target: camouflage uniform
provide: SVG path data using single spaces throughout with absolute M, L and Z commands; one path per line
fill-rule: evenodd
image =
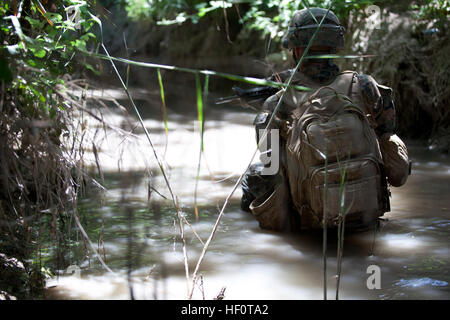
M 242 209 L 253 213 L 263 229 L 298 231 L 301 225 L 300 215 L 293 205 L 287 181 L 286 149 L 286 143 L 293 112 L 299 104 L 298 99 L 308 95 L 308 93 L 300 93 L 291 88 L 285 95 L 284 100 L 280 105 L 269 129 L 279 129 L 280 135 L 280 169 L 276 175 L 260 175 L 264 166 L 260 163 L 253 164 L 245 176 L 242 183 L 243 195 L 241 203 Z M 376 134 L 383 159 L 385 179 L 392 186 L 400 186 L 405 183 L 410 169 L 407 150 L 404 144 L 399 137 L 395 135 L 395 108 L 392 97 L 392 90 L 388 87 L 380 85 L 369 75 L 362 74 L 356 76 L 360 90 L 361 102 L 369 114 L 368 118 Z M 320 64 L 309 64 L 293 77 L 293 84 L 301 85 L 315 89 L 331 84 L 339 73 L 339 68 L 328 58 L 328 63 Z M 257 141 L 259 141 L 258 130 L 266 127 L 283 91 L 281 90 L 274 95 L 268 98 L 263 105 L 263 111 L 256 116 L 254 123 L 257 133 Z M 269 80 L 286 82 L 294 70 L 288 70 L 274 75 Z M 389 211 L 389 200 L 387 195 L 387 205 L 384 211 Z

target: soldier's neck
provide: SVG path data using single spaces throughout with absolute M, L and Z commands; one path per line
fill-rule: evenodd
M 315 59 L 315 61 L 309 60 L 300 67 L 299 71 L 315 82 L 322 83 L 328 82 L 335 78 L 335 77 L 339 72 L 338 66 L 333 63 L 331 59 Z

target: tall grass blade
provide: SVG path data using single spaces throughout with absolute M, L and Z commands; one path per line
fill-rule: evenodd
M 198 162 L 196 180 L 195 184 L 194 197 L 194 208 L 196 221 L 198 221 L 199 216 L 197 202 L 197 194 L 199 177 L 200 173 L 201 163 L 201 155 L 204 148 L 203 145 L 203 105 L 202 92 L 199 74 L 196 72 L 195 77 L 197 97 L 197 111 L 198 121 L 200 133 L 200 145 L 199 158 Z
M 346 174 L 348 167 L 348 161 L 350 158 L 350 152 L 349 152 L 343 171 L 341 175 L 340 187 L 339 196 L 340 201 L 339 208 L 338 236 L 337 259 L 337 275 L 336 296 L 336 300 L 339 300 L 339 296 L 340 284 L 342 269 L 342 261 L 344 245 L 345 216 L 351 208 L 352 203 L 345 213 L 346 183 L 345 178 L 346 180 Z
M 319 23 L 313 13 L 311 12 L 308 1 L 302 0 L 302 2 L 305 7 L 310 14 L 313 19 L 317 25 Z
M 165 129 L 166 142 L 165 145 L 164 157 L 165 157 L 167 149 L 168 143 L 168 126 L 167 113 L 165 99 L 164 87 L 163 85 L 161 73 L 159 68 L 157 68 L 158 83 L 159 83 L 161 99 L 162 103 L 162 108 L 163 118 Z
M 129 65 L 127 65 L 126 74 L 126 81 L 125 81 L 127 89 L 129 87 L 129 83 L 130 71 L 131 66 Z M 123 37 L 125 49 L 127 54 L 127 58 L 129 59 L 130 58 L 129 51 L 126 40 L 125 34 L 123 31 Z
M 166 111 L 165 95 L 164 88 L 163 84 L 162 79 L 161 73 L 159 68 L 157 68 L 158 82 L 159 82 L 161 99 L 162 103 L 163 113 L 165 129 L 166 133 L 168 133 L 168 127 Z
M 209 91 L 209 75 L 206 75 L 203 89 L 203 95 L 204 107 L 206 110 L 206 104 Z
M 204 125 L 205 121 L 204 114 L 205 105 L 204 102 L 206 103 L 207 99 L 209 83 L 209 75 L 206 75 L 203 90 L 203 95 L 201 90 L 200 78 L 198 74 L 196 74 L 196 79 L 197 101 L 198 120 L 200 132 L 200 146 L 198 163 L 194 194 L 194 209 L 197 222 L 199 217 L 198 210 L 197 201 L 198 187 L 198 183 L 200 174 L 201 162 L 201 157 L 204 150 Z
M 318 55 L 308 56 L 304 58 L 307 59 L 355 59 L 366 58 L 375 57 L 375 55 L 345 55 L 329 54 L 325 54 L 323 55 Z
M 339 218 L 338 231 L 338 244 L 337 265 L 337 275 L 336 296 L 336 300 L 339 300 L 339 294 L 342 270 L 342 262 L 344 245 L 344 241 L 345 219 L 345 214 L 341 213 L 343 210 L 343 205 L 345 202 L 345 193 L 344 194 L 341 203 L 340 214 Z M 344 192 L 345 192 L 345 186 L 344 187 Z
M 103 55 L 103 54 L 89 52 L 84 50 L 78 49 L 81 52 L 87 55 L 99 58 L 106 60 L 111 60 L 124 63 L 142 67 L 153 68 L 158 68 L 168 70 L 197 74 L 197 73 L 206 75 L 219 77 L 231 80 L 236 81 L 247 83 L 255 85 L 268 86 L 279 88 L 284 88 L 288 87 L 288 83 L 283 83 L 271 81 L 264 79 L 243 76 L 208 70 L 202 70 L 180 67 L 158 64 L 135 61 L 128 59 L 121 58 Z M 301 91 L 311 91 L 312 89 L 308 87 L 297 85 L 293 85 L 289 84 L 289 87 Z
M 39 0 L 33 0 L 33 2 L 36 8 L 46 20 L 49 24 L 49 25 L 53 26 L 54 25 L 53 23 L 46 15 L 47 12 L 43 6 L 40 2 Z
M 203 137 L 203 120 L 204 122 L 203 115 L 203 100 L 202 91 L 199 74 L 196 74 L 195 78 L 196 80 L 197 103 L 197 109 L 199 128 L 200 132 L 200 136 Z M 201 150 L 203 150 L 203 139 L 201 139 Z

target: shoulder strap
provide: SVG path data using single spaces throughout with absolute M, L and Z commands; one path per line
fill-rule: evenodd
M 356 105 L 358 105 L 361 110 L 363 111 L 366 116 L 366 117 L 369 122 L 371 128 L 374 129 L 377 127 L 376 120 L 376 115 L 374 114 L 374 110 L 369 106 L 368 106 L 363 97 L 363 86 L 366 85 L 367 81 L 365 77 L 360 77 L 364 75 L 358 75 L 356 78 L 355 85 L 351 93 L 352 95 L 352 99 Z
M 339 93 L 344 94 L 352 98 L 351 96 L 353 84 L 355 80 L 357 73 L 353 71 L 345 71 L 340 73 L 339 73 L 334 81 L 329 85 L 328 86 L 333 88 L 334 89 Z

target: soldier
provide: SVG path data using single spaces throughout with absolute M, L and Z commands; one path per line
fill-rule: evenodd
M 260 130 L 266 127 L 272 115 L 273 119 L 267 139 L 273 143 L 272 136 L 277 134 L 279 138 L 277 144 L 279 152 L 268 143 L 266 148 L 260 148 L 266 159 L 272 159 L 264 164 L 258 163 L 252 165 L 242 181 L 243 195 L 241 201 L 242 209 L 253 213 L 261 228 L 280 231 L 322 227 L 326 217 L 327 226 L 337 225 L 340 216 L 345 216 L 346 226 L 369 226 L 390 209 L 389 198 L 389 186 L 399 187 L 405 183 L 410 172 L 410 164 L 405 144 L 395 133 L 395 111 L 391 89 L 376 82 L 371 76 L 350 71 L 341 72 L 331 59 L 311 58 L 303 61 L 298 71 L 293 77 L 292 84 L 304 86 L 313 89 L 309 91 L 288 90 L 274 115 L 273 114 L 284 89 L 269 97 L 264 103 L 262 112 L 258 114 L 254 122 L 258 143 L 260 139 Z M 308 52 L 308 56 L 332 54 L 343 48 L 345 30 L 334 13 L 321 8 L 312 8 L 295 11 L 283 41 L 283 47 L 291 49 L 294 60 L 298 62 L 324 15 L 325 19 Z M 270 80 L 287 81 L 294 70 L 289 70 L 273 76 Z M 274 174 L 265 174 L 274 162 L 275 156 L 279 166 Z

